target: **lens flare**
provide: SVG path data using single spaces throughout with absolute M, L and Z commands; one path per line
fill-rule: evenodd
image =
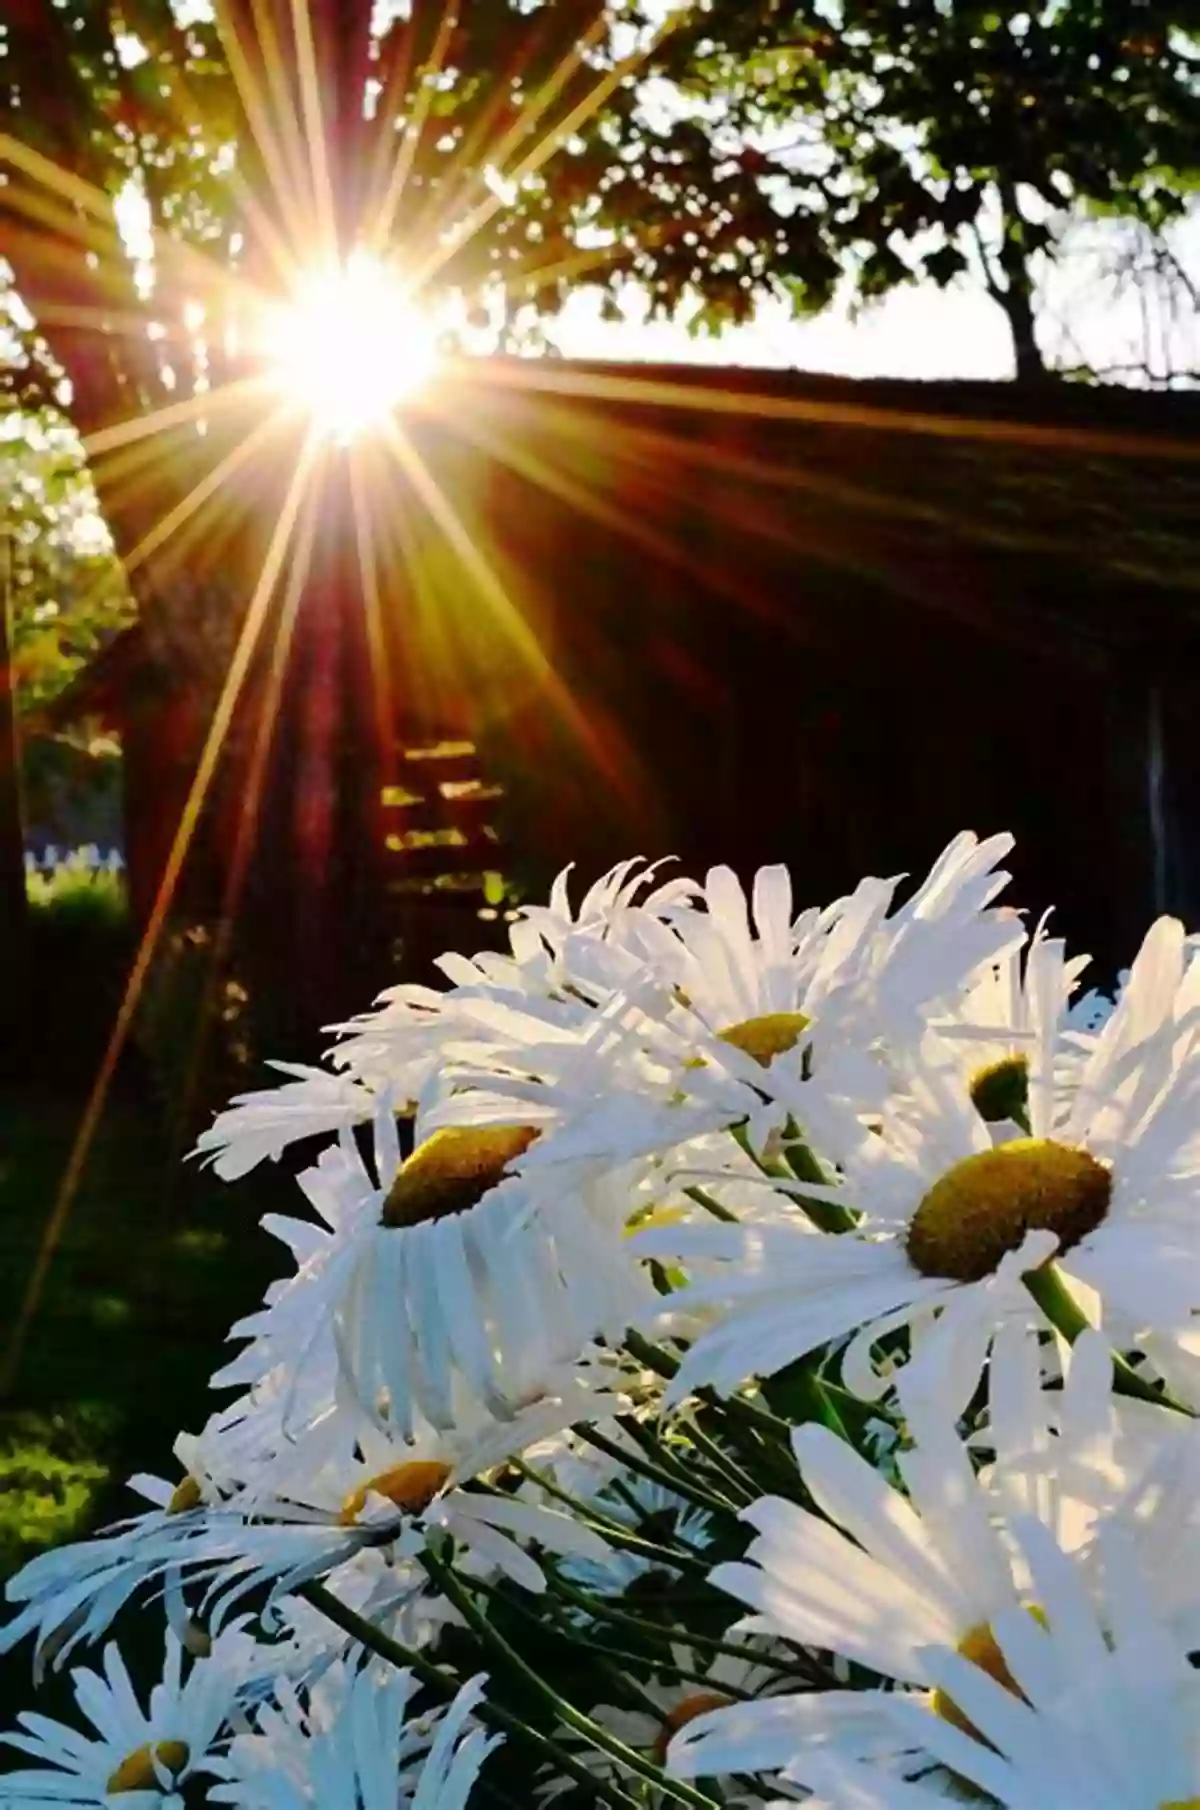
M 429 378 L 438 359 L 434 325 L 413 304 L 397 276 L 369 253 L 355 252 L 341 265 L 316 272 L 300 282 L 290 303 L 278 310 L 271 320 L 265 348 L 281 392 L 288 399 L 308 409 L 318 430 L 327 438 L 346 444 L 379 423 Z

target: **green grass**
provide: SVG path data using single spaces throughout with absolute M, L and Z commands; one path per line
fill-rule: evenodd
M 290 1199 L 290 1184 L 274 1171 L 229 1190 L 189 1164 L 182 1176 L 167 1147 L 156 1110 L 125 1084 L 113 1097 L 53 1262 L 13 1391 L 0 1404 L 0 1579 L 45 1547 L 83 1534 L 138 1508 L 124 1480 L 138 1469 L 173 1475 L 171 1445 L 178 1430 L 197 1430 L 219 1400 L 207 1387 L 232 1321 L 255 1305 L 278 1264 L 257 1217 Z M 81 1111 L 78 1089 L 64 1095 L 39 1086 L 9 1090 L 0 1101 L 0 1346 L 15 1320 Z M 0 1664 L 0 1726 L 32 1701 L 28 1648 Z
M 26 869 L 26 892 L 31 910 L 44 920 L 51 920 L 61 932 L 76 936 L 91 934 L 108 935 L 125 925 L 128 915 L 128 899 L 123 873 L 106 867 L 93 867 L 77 857 L 61 861 L 52 869 Z
M 4 1415 L 0 1437 L 0 1572 L 8 1573 L 38 1550 L 80 1536 L 87 1528 L 96 1501 L 112 1477 L 110 1462 L 101 1455 L 112 1447 L 112 1420 L 97 1406 L 85 1404 L 78 1408 L 55 1413 L 13 1412 Z

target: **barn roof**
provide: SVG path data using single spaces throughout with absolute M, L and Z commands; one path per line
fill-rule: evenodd
M 967 616 L 1009 639 L 1022 636 L 1200 651 L 1200 393 L 1168 395 L 1050 383 L 1034 391 L 1003 383 L 867 380 L 737 367 L 498 358 L 462 361 L 446 372 L 412 430 L 415 441 L 436 451 L 470 419 L 473 460 L 487 464 L 487 446 L 515 449 L 516 469 L 550 468 L 558 481 L 558 502 L 593 491 L 634 526 L 686 543 L 697 511 L 707 516 L 709 531 L 746 539 L 764 519 L 793 556 L 840 566 L 920 603 Z M 113 639 L 53 705 L 47 716 L 58 725 L 90 713 L 114 720 L 136 676 L 159 666 L 142 626 L 135 625 Z M 209 580 L 210 603 L 222 592 L 219 580 Z

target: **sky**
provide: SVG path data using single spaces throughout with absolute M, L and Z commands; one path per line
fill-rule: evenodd
M 645 304 L 632 285 L 626 296 L 627 324 L 601 322 L 598 298 L 583 291 L 549 330 L 565 356 L 716 363 L 796 368 L 859 377 L 1010 379 L 1015 372 L 1005 316 L 977 282 L 966 276 L 944 291 L 929 282 L 905 286 L 857 313 L 846 296 L 816 319 L 793 321 L 783 303 L 762 303 L 753 324 L 724 332 L 719 339 L 691 337 L 680 324 L 644 321 Z M 1055 363 L 1116 365 L 1139 357 L 1148 320 L 1158 366 L 1200 373 L 1200 319 L 1194 306 L 1170 319 L 1156 294 L 1131 287 L 1121 293 L 1108 274 L 1121 228 L 1110 222 L 1092 222 L 1074 227 L 1066 251 L 1043 285 L 1038 323 L 1044 349 Z M 1193 281 L 1200 287 L 1200 210 L 1171 234 L 1171 245 Z
M 1012 358 L 1004 317 L 982 292 L 965 290 L 940 291 L 929 284 L 897 291 L 856 318 L 845 303 L 812 320 L 793 321 L 783 303 L 764 302 L 753 324 L 727 330 L 718 337 L 692 337 L 682 325 L 666 322 L 645 323 L 643 301 L 634 291 L 627 296 L 628 324 L 601 322 L 598 297 L 580 294 L 548 331 L 561 352 L 567 357 L 652 360 L 798 368 L 854 376 L 1009 378 L 1012 374 Z

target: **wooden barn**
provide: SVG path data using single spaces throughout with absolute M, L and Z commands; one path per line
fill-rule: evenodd
M 1200 903 L 1200 571 L 1200 399 L 1072 388 L 844 381 L 794 373 L 493 360 L 447 376 L 405 429 L 423 477 L 392 476 L 383 518 L 389 550 L 366 597 L 344 548 L 318 558 L 299 604 L 287 668 L 260 659 L 246 690 L 178 888 L 177 912 L 212 921 L 236 908 L 239 944 L 258 983 L 292 999 L 297 1036 L 360 1007 L 391 978 L 425 972 L 437 947 L 475 947 L 499 934 L 497 874 L 535 887 L 571 859 L 586 878 L 627 854 L 677 855 L 685 869 L 787 860 L 806 898 L 833 897 L 861 874 L 918 870 L 959 827 L 1017 833 L 1015 901 L 1037 912 L 1054 904 L 1061 927 L 1109 973 L 1123 962 L 1150 915 L 1166 908 L 1194 922 Z M 59 705 L 58 715 L 101 714 L 124 740 L 130 875 L 136 912 L 149 913 L 217 696 L 214 660 L 147 620 L 110 646 Z M 237 560 L 198 560 L 174 619 L 205 649 L 204 625 L 240 622 L 254 577 Z

